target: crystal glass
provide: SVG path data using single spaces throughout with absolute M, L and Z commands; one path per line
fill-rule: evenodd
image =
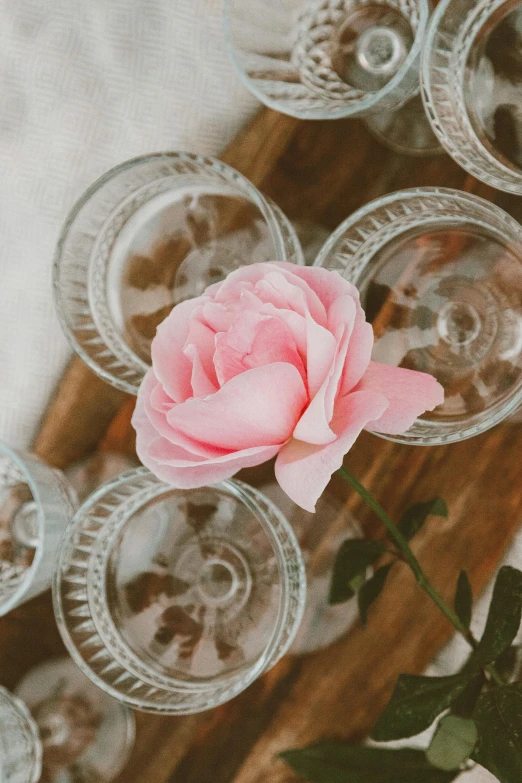
M 75 662 L 95 684 L 110 695 L 136 709 L 167 714 L 189 714 L 217 706 L 239 693 L 287 652 L 302 619 L 305 597 L 304 567 L 295 536 L 281 512 L 258 491 L 239 481 L 226 481 L 215 486 L 181 491 L 158 480 L 146 468 L 138 468 L 103 486 L 83 504 L 65 533 L 58 560 L 53 587 L 56 619 L 64 641 Z
M 102 483 L 137 465 L 138 461 L 117 453 L 105 452 L 97 453 L 72 465 L 63 472 L 51 467 L 35 456 L 15 451 L 0 442 L 0 616 L 47 589 L 51 587 L 52 571 L 57 550 L 63 531 L 78 507 L 78 502 L 84 499 Z
M 42 749 L 36 724 L 24 703 L 0 685 L 0 783 L 37 783 L 40 779 L 42 764 Z
M 41 779 L 51 783 L 106 783 L 114 778 L 125 765 L 134 742 L 135 732 L 134 716 L 128 708 L 116 702 L 98 689 L 85 677 L 70 659 L 61 659 L 47 662 L 30 671 L 18 686 L 15 696 L 0 686 L 0 783 L 36 783 Z
M 19 453 L 0 442 L 0 616 L 50 587 L 55 557 L 62 534 L 77 506 L 77 498 L 74 490 L 61 472 L 47 465 L 33 455 Z
M 522 235 L 519 224 L 501 209 L 478 197 L 449 189 L 422 188 L 402 191 L 373 201 L 352 215 L 336 229 L 319 254 L 316 263 L 339 272 L 359 287 L 368 319 L 372 322 L 375 336 L 373 358 L 388 364 L 432 373 L 445 388 L 445 401 L 433 411 L 425 414 L 403 435 L 386 436 L 403 443 L 431 445 L 458 441 L 481 433 L 510 415 L 522 402 Z
M 31 670 L 16 688 L 15 694 L 29 710 L 36 725 L 38 742 L 44 779 L 50 783 L 64 783 L 68 781 L 79 783 L 106 783 L 116 777 L 126 764 L 135 739 L 135 720 L 132 711 L 98 689 L 78 668 L 70 658 L 47 661 Z
M 435 133 L 449 154 L 470 173 L 495 188 L 522 195 L 522 3 L 511 0 L 441 0 L 434 12 L 427 34 L 422 59 L 423 98 Z
M 150 363 L 150 344 L 158 325 L 179 302 L 202 293 L 206 286 L 223 278 L 236 267 L 246 263 L 275 260 L 304 264 L 302 251 L 294 230 L 279 208 L 267 199 L 245 178 L 232 168 L 215 159 L 186 153 L 171 152 L 151 155 L 131 160 L 109 171 L 91 186 L 72 209 L 63 228 L 56 251 L 53 275 L 56 306 L 62 326 L 73 348 L 100 377 L 126 392 L 135 393 Z
M 383 142 L 397 151 L 416 154 L 432 154 L 441 150 L 423 111 L 419 81 L 419 58 L 429 16 L 429 0 L 257 0 L 247 3 L 242 0 L 225 0 L 225 29 L 230 56 L 246 86 L 266 105 L 295 117 L 309 119 L 332 119 L 351 116 L 363 116 L 372 132 Z

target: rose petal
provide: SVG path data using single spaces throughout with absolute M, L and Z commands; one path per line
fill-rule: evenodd
M 274 445 L 249 449 L 222 456 L 213 460 L 206 461 L 199 464 L 175 465 L 164 462 L 159 462 L 146 453 L 138 451 L 138 455 L 143 464 L 160 479 L 181 489 L 189 489 L 214 484 L 231 477 L 240 469 L 251 467 L 261 464 L 273 458 L 280 449 L 280 445 Z
M 268 365 L 277 362 L 292 364 L 299 372 L 304 382 L 306 382 L 305 368 L 296 348 L 292 333 L 281 319 L 264 315 L 250 311 L 245 311 L 237 316 L 228 332 L 215 335 L 216 348 L 214 356 L 214 366 L 221 387 L 232 378 L 246 370 Z
M 335 401 L 354 322 L 356 313 L 356 303 L 350 296 L 339 297 L 332 306 L 329 313 L 329 322 L 336 335 L 335 339 L 332 334 L 333 357 L 323 382 L 299 421 L 293 433 L 294 438 L 317 445 L 331 443 L 336 437 L 329 424 L 333 416 Z M 321 347 L 322 354 L 327 357 L 328 353 Z
M 151 422 L 145 411 L 144 401 L 143 396 L 138 398 L 135 410 L 132 419 L 132 424 L 136 431 L 136 451 L 141 463 L 150 469 L 156 476 L 161 477 L 158 471 L 161 467 L 155 458 L 150 456 L 151 446 L 159 441 L 167 444 L 167 440 L 159 437 L 157 431 Z M 198 457 L 185 450 L 180 446 L 169 444 L 171 457 L 175 453 L 177 456 L 178 460 L 183 459 L 187 461 L 191 459 L 193 463 L 197 463 L 201 459 L 203 465 L 208 464 L 208 458 Z
M 337 343 L 336 353 L 325 390 L 325 413 L 329 422 L 332 418 L 334 409 L 335 401 L 339 395 L 339 387 L 342 376 L 346 369 L 347 359 L 354 327 L 357 317 L 358 303 L 350 296 L 343 296 L 336 300 L 332 305 L 329 311 L 329 322 L 331 331 L 336 335 Z
M 306 321 L 305 317 L 300 315 L 294 311 L 286 309 L 277 309 L 272 303 L 264 303 L 260 309 L 260 314 L 274 316 L 283 321 L 292 334 L 296 346 L 302 361 L 305 361 L 307 348 L 307 342 Z
M 282 301 L 274 302 L 277 306 L 293 310 L 302 315 L 309 314 L 319 324 L 326 326 L 327 318 L 326 309 L 321 301 L 311 286 L 290 271 L 283 268 L 276 268 L 266 274 L 263 279 L 256 284 L 256 292 L 262 299 L 264 294 L 268 291 L 270 286 L 278 294 L 283 297 Z M 273 301 L 272 295 L 267 301 Z
M 370 362 L 374 341 L 373 327 L 366 321 L 364 311 L 360 308 L 358 308 L 355 321 L 347 351 L 345 361 L 339 392 L 342 397 L 351 391 L 361 379 Z
M 264 367 L 254 368 L 234 377 L 213 395 L 202 399 L 190 399 L 181 405 L 175 406 L 167 415 L 168 422 L 177 431 L 196 441 L 210 444 L 214 447 L 237 451 L 248 448 L 284 443 L 290 436 L 307 402 L 306 390 L 298 370 L 292 364 L 276 363 Z
M 153 368 L 151 368 L 145 376 L 140 387 L 137 403 L 132 419 L 132 423 L 139 435 L 142 435 L 142 448 L 145 448 L 145 438 L 149 441 L 156 440 L 160 436 L 172 445 L 182 448 L 193 458 L 212 458 L 223 453 L 223 449 L 217 449 L 205 443 L 197 442 L 174 430 L 167 421 L 167 414 L 175 405 L 166 394 L 155 376 Z
M 310 312 L 317 322 L 326 325 L 326 310 L 320 299 L 314 291 L 314 287 L 296 273 L 301 267 L 290 263 L 280 262 L 263 262 L 240 267 L 232 272 L 218 286 L 212 287 L 212 296 L 216 302 L 226 302 L 238 298 L 238 292 L 244 289 L 257 294 L 264 301 L 271 302 L 278 307 L 286 307 L 294 309 L 304 315 L 305 309 Z
M 213 360 L 215 348 L 215 333 L 213 329 L 208 326 L 202 318 L 202 314 L 203 306 L 194 309 L 189 318 L 189 327 L 187 336 L 183 351 L 184 355 L 191 360 L 197 355 L 199 363 L 213 387 L 215 391 L 219 386 L 215 371 Z M 195 353 L 191 346 L 195 346 L 197 352 Z M 191 372 L 191 386 L 193 376 Z
M 158 327 L 156 334 L 151 344 L 151 354 L 156 376 L 174 402 L 182 402 L 192 395 L 191 379 L 192 371 L 192 365 L 189 359 L 182 353 L 189 330 L 189 319 L 191 314 L 202 302 L 202 296 L 179 303 Z
M 306 365 L 308 392 L 311 399 L 315 396 L 321 387 L 327 376 L 332 364 L 336 351 L 337 344 L 335 338 L 327 329 L 320 325 L 313 319 L 309 313 L 306 313 L 306 326 L 307 342 Z
M 434 377 L 426 373 L 391 366 L 372 361 L 368 367 L 356 389 L 377 391 L 384 395 L 389 401 L 389 406 L 380 418 L 367 427 L 369 430 L 386 434 L 398 434 L 406 431 L 423 412 L 432 410 L 444 402 L 444 390 Z
M 337 434 L 336 440 L 328 445 L 316 446 L 292 439 L 279 452 L 275 465 L 276 478 L 281 487 L 294 502 L 307 511 L 314 512 L 316 503 L 329 481 L 333 472 L 342 465 L 343 457 L 351 447 L 363 428 L 371 421 L 378 419 L 387 408 L 388 402 L 384 396 L 371 391 L 364 391 L 353 393 L 338 401 L 331 427 Z
M 194 397 L 203 397 L 216 392 L 219 388 L 218 384 L 214 382 L 215 373 L 212 367 L 212 377 L 209 376 L 203 363 L 197 345 L 191 344 L 184 347 L 184 353 L 192 363 L 191 386 Z
M 358 302 L 359 300 L 359 294 L 358 289 L 338 272 L 317 266 L 310 267 L 293 265 L 286 262 L 279 262 L 278 266 L 285 268 L 290 268 L 293 274 L 304 280 L 314 291 L 318 296 L 324 306 L 328 310 L 336 299 L 342 296 L 349 296 Z

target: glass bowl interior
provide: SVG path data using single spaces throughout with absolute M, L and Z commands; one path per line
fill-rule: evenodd
M 518 194 L 522 193 L 522 116 L 518 108 L 522 99 L 521 18 L 521 4 L 516 0 L 443 0 L 437 6 L 430 21 L 422 54 L 421 73 L 423 100 L 434 131 L 442 145 L 459 164 L 476 177 L 498 189 Z
M 231 58 L 240 76 L 250 90 L 265 104 L 292 116 L 311 119 L 327 119 L 364 114 L 373 110 L 397 108 L 418 89 L 418 71 L 421 46 L 429 15 L 429 6 L 427 0 L 383 0 L 375 2 L 360 0 L 261 0 L 246 4 L 240 0 L 226 0 L 224 15 L 225 32 Z
M 445 401 L 432 412 L 424 414 L 406 433 L 390 437 L 401 442 L 425 445 L 456 441 L 481 433 L 507 416 L 522 403 L 522 244 L 519 225 L 501 210 L 481 199 L 452 190 L 424 188 L 397 193 L 371 203 L 353 215 L 336 230 L 319 255 L 317 264 L 336 269 L 359 288 L 368 319 L 373 324 L 375 339 L 372 358 L 380 362 L 433 374 L 445 388 Z
M 105 380 L 126 392 L 135 393 L 150 364 L 150 346 L 158 325 L 176 304 L 202 293 L 207 286 L 220 280 L 239 265 L 261 261 L 284 260 L 302 264 L 302 252 L 293 228 L 277 207 L 264 198 L 252 184 L 232 168 L 214 159 L 186 153 L 164 153 L 131 160 L 110 171 L 92 185 L 71 211 L 58 242 L 54 265 L 54 288 L 57 310 L 65 333 L 78 354 Z
M 73 657 L 92 680 L 122 701 L 142 709 L 182 714 L 201 710 L 231 698 L 276 661 L 288 649 L 303 615 L 305 583 L 304 568 L 295 538 L 284 516 L 258 492 L 235 481 L 196 490 L 177 490 L 162 483 L 141 467 L 104 487 L 81 508 L 64 539 L 54 591 L 59 627 Z

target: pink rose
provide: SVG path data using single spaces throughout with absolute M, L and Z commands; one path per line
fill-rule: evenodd
M 335 272 L 317 267 L 301 267 L 286 263 L 258 263 L 236 269 L 223 281 L 208 287 L 203 295 L 177 305 L 159 327 L 152 344 L 152 365 L 140 387 L 133 423 L 137 433 L 137 451 L 142 463 L 161 479 L 183 489 L 216 483 L 235 474 L 241 468 L 257 465 L 277 455 L 275 470 L 277 481 L 292 500 L 310 512 L 331 477 L 363 428 L 393 435 L 407 430 L 419 415 L 443 402 L 443 389 L 432 376 L 370 361 L 374 333 L 365 318 L 357 289 Z

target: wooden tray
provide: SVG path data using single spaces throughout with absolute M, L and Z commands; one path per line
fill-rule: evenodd
M 372 611 L 366 631 L 357 626 L 346 637 L 321 652 L 299 658 L 289 656 L 237 698 L 222 707 L 197 716 L 170 718 L 137 714 L 138 734 L 131 761 L 118 780 L 127 783 L 275 783 L 295 780 L 288 768 L 277 758 L 277 752 L 328 736 L 360 741 L 380 713 L 400 672 L 421 673 L 453 630 L 419 589 L 407 569 L 398 565 Z M 415 539 L 414 548 L 430 577 L 445 597 L 451 601 L 460 568 L 467 569 L 476 595 L 490 578 L 518 526 L 522 511 L 522 482 L 519 475 L 521 426 L 508 423 L 472 440 L 450 446 L 427 448 L 400 446 L 363 433 L 345 462 L 394 515 L 415 501 L 442 494 L 451 509 L 448 521 L 432 520 Z M 373 140 L 359 120 L 299 121 L 264 108 L 221 156 L 275 200 L 291 219 L 308 219 L 331 229 L 366 201 L 401 188 L 427 185 L 459 188 L 496 201 L 513 214 L 521 213 L 520 199 L 499 194 L 465 174 L 447 155 L 426 159 L 405 158 L 389 151 Z M 134 401 L 102 382 L 78 359 L 73 359 L 44 417 L 33 450 L 49 462 L 62 468 L 97 448 L 133 453 L 134 443 L 129 421 Z M 0 619 L 0 682 L 11 688 L 36 663 L 64 652 L 53 617 L 50 596 L 45 594 Z M 377 522 L 346 487 L 345 497 L 370 535 L 378 529 Z

